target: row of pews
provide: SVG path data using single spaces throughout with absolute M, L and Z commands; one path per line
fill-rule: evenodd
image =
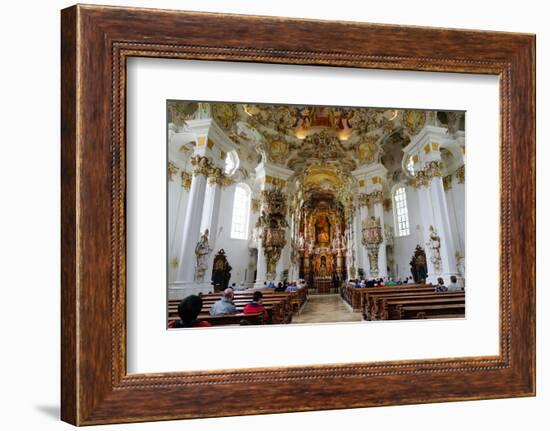
M 239 325 L 280 324 L 284 324 L 291 323 L 293 314 L 298 312 L 307 299 L 307 287 L 303 287 L 294 292 L 276 292 L 272 289 L 267 288 L 263 289 L 252 289 L 244 291 L 235 291 L 233 302 L 237 309 L 237 313 L 224 315 L 210 316 L 209 311 L 213 304 L 222 297 L 222 293 L 208 293 L 202 295 L 203 307 L 197 320 L 209 322 L 212 326 Z M 253 294 L 255 290 L 260 290 L 263 294 L 263 298 L 262 302 L 268 313 L 268 317 L 266 320 L 263 313 L 251 314 L 245 314 L 242 312 L 245 306 L 252 301 Z M 168 320 L 169 322 L 179 319 L 178 312 L 178 308 L 179 300 L 168 300 Z
M 356 311 L 362 311 L 365 320 L 392 320 L 438 318 L 450 318 L 465 317 L 465 291 L 453 292 L 435 292 L 435 287 L 429 284 L 408 284 L 406 285 L 361 288 L 355 288 L 351 285 L 344 285 L 340 292 L 343 299 Z

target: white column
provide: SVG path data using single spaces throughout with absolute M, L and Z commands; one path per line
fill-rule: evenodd
M 378 277 L 386 279 L 388 275 L 387 268 L 387 259 L 386 246 L 384 216 L 383 203 L 380 199 L 374 203 L 374 216 L 378 219 L 380 223 L 382 236 L 383 240 L 380 246 L 378 256 Z
M 209 232 L 210 243 L 212 245 L 217 235 L 220 202 L 221 198 L 221 183 L 216 180 L 211 177 L 209 177 L 204 198 L 204 205 L 200 231 L 200 232 L 204 232 L 207 228 Z
M 443 277 L 445 283 L 449 283 L 451 274 L 458 277 L 458 272 L 456 267 L 455 248 L 448 211 L 443 184 L 441 176 L 434 176 L 429 183 L 428 189 L 431 199 L 433 214 L 433 224 L 441 241 L 440 250 L 441 263 L 440 272 L 433 275 L 430 274 L 428 278 L 430 282 L 437 282 L 437 276 Z
M 260 239 L 258 247 L 257 267 L 256 272 L 256 279 L 254 287 L 263 287 L 264 282 L 266 282 L 266 263 L 263 246 L 262 245 L 262 240 Z
M 430 252 L 427 246 L 427 242 L 429 238 L 430 227 L 433 223 L 432 209 L 433 207 L 430 194 L 426 187 L 421 187 L 416 190 L 417 192 L 421 221 L 421 235 L 423 242 L 420 246 L 425 250 L 427 267 L 428 279 L 433 280 L 432 274 L 436 274 L 435 268 L 430 258 Z M 437 275 L 435 279 L 437 282 Z
M 182 239 L 182 245 L 179 262 L 180 263 L 174 288 L 177 290 L 183 290 L 186 292 L 179 292 L 175 297 L 182 297 L 186 294 L 196 293 L 202 290 L 194 280 L 196 261 L 195 252 L 195 248 L 199 240 L 201 232 L 200 230 L 204 205 L 203 205 L 207 179 L 207 175 L 210 168 L 210 162 L 208 158 L 199 156 L 194 158 L 192 162 L 194 166 L 193 177 L 185 215 Z
M 365 279 L 370 279 L 370 264 L 368 254 L 366 247 L 362 242 L 362 233 L 363 223 L 367 220 L 369 216 L 368 211 L 368 207 L 365 203 L 361 204 L 359 211 L 358 246 L 361 251 L 361 257 L 360 264 L 364 271 L 364 275 Z

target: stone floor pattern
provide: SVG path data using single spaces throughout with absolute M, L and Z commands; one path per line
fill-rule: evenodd
M 299 313 L 293 316 L 292 323 L 316 323 L 339 322 L 361 321 L 362 317 L 360 312 L 353 312 L 336 293 L 335 295 L 310 295 L 308 300 Z

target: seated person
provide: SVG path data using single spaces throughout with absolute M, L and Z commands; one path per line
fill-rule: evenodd
M 276 292 L 284 292 L 285 288 L 284 288 L 282 283 L 280 281 L 275 289 Z
M 387 284 L 387 286 L 395 286 L 398 284 L 391 278 L 390 278 Z
M 453 275 L 450 278 L 451 283 L 447 286 L 448 291 L 460 291 L 464 289 L 460 287 L 457 282 L 457 277 Z
M 285 290 L 285 292 L 294 292 L 298 291 L 298 286 L 297 288 L 296 282 L 291 282 Z
M 222 298 L 213 304 L 209 312 L 213 316 L 217 315 L 232 314 L 237 313 L 237 309 L 233 303 L 233 299 L 234 295 L 233 290 L 229 287 L 224 290 Z
M 435 288 L 435 291 L 438 292 L 445 292 L 448 290 L 446 286 L 445 287 L 443 278 L 440 277 L 437 279 L 438 283 Z
M 275 288 L 276 286 L 274 282 L 272 281 L 270 281 L 267 287 L 268 288 Z
M 202 298 L 196 295 L 189 295 L 178 304 L 178 314 L 180 319 L 169 323 L 168 328 L 206 327 L 210 327 L 211 326 L 209 322 L 196 320 L 201 311 L 203 303 Z
M 262 303 L 263 293 L 260 291 L 255 291 L 253 295 L 253 301 L 245 306 L 243 310 L 243 314 L 255 314 L 263 312 L 264 322 L 268 318 L 269 314 Z

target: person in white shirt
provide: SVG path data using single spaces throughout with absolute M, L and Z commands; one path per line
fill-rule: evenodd
M 463 290 L 457 283 L 457 277 L 453 275 L 450 277 L 450 281 L 451 281 L 447 287 L 448 291 L 459 291 Z

